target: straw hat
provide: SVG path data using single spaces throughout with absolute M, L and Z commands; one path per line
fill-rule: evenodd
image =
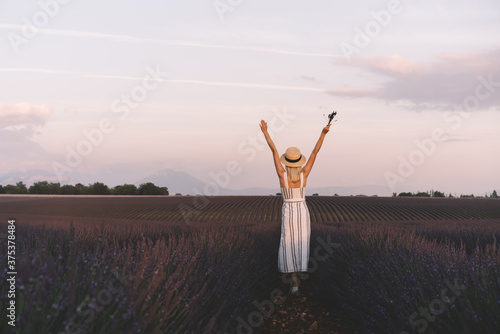
M 292 167 L 299 167 L 305 164 L 306 158 L 306 157 L 301 154 L 299 149 L 295 147 L 291 147 L 286 150 L 286 152 L 280 158 L 281 163 L 282 163 L 287 166 Z

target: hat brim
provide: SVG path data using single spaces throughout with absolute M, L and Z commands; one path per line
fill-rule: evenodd
M 299 167 L 304 165 L 306 161 L 306 158 L 303 154 L 301 158 L 298 162 L 295 162 L 294 163 L 287 161 L 285 158 L 285 154 L 283 154 L 280 158 L 281 163 L 285 165 L 285 166 L 294 167 Z

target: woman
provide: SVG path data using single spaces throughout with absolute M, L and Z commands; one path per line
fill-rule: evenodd
M 275 166 L 280 181 L 280 185 L 284 202 L 282 208 L 282 214 L 281 237 L 278 258 L 278 268 L 281 273 L 291 273 L 292 281 L 292 287 L 291 292 L 295 295 L 299 294 L 297 272 L 307 272 L 309 259 L 310 221 L 310 215 L 305 200 L 305 189 L 308 177 L 324 139 L 329 130 L 331 125 L 326 126 L 322 131 L 321 135 L 312 152 L 309 159 L 306 164 L 306 157 L 301 154 L 299 149 L 294 147 L 287 148 L 286 153 L 280 157 L 274 144 L 267 130 L 267 123 L 261 119 L 260 127 L 272 152 Z M 285 169 L 281 164 L 285 164 Z

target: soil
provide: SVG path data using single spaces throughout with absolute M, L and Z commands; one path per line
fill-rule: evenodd
M 291 294 L 289 285 L 280 281 L 281 284 L 280 289 L 287 293 L 283 294 L 284 302 L 279 305 L 275 304 L 275 310 L 264 322 L 257 333 L 262 334 L 289 333 L 289 334 L 308 333 L 334 334 L 355 333 L 341 326 L 342 322 L 340 319 L 335 319 L 331 312 L 324 308 L 315 295 L 310 285 L 310 281 L 306 280 L 301 281 L 299 289 L 300 295 L 296 296 Z

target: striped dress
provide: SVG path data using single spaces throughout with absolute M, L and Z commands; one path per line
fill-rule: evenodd
M 286 171 L 285 174 L 285 188 L 281 188 L 283 198 L 281 234 L 280 244 L 278 258 L 278 268 L 281 273 L 303 272 L 307 272 L 309 259 L 310 225 L 310 215 L 305 200 L 305 187 L 303 187 L 303 173 L 300 174 L 300 188 L 289 188 Z

